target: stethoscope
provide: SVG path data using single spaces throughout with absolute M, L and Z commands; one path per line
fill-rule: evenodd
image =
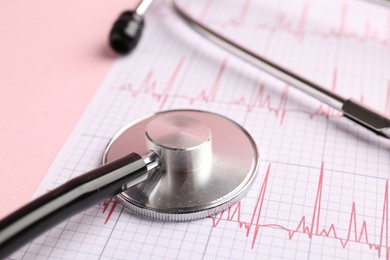
M 31 202 L 0 221 L 0 259 L 6 256 L 49 228 L 73 215 L 115 195 L 121 203 L 132 211 L 146 216 L 162 220 L 185 221 L 202 218 L 222 211 L 244 196 L 254 181 L 257 173 L 259 155 L 254 140 L 240 125 L 223 116 L 209 112 L 194 110 L 172 110 L 151 115 L 129 124 L 117 133 L 109 143 L 103 155 L 102 166 L 71 180 Z
M 194 18 L 183 9 L 173 0 L 165 0 L 175 14 L 193 29 L 205 38 L 230 52 L 241 59 L 295 87 L 301 91 L 339 111 L 347 118 L 384 137 L 390 138 L 390 119 L 384 115 L 369 108 L 352 99 L 347 99 L 287 69 L 264 57 L 251 51 L 213 30 Z M 144 24 L 143 15 L 154 0 L 142 0 L 134 11 L 127 11 L 122 13 L 114 24 L 110 34 L 110 45 L 117 53 L 124 54 L 128 53 L 134 49 L 139 41 Z M 390 6 L 390 0 L 369 0 L 382 5 Z
M 5 257 L 44 231 L 75 214 L 113 196 L 132 211 L 148 217 L 173 221 L 188 221 L 213 215 L 227 208 L 244 196 L 254 182 L 257 172 L 259 156 L 254 140 L 241 126 L 224 116 L 209 112 L 196 110 L 172 110 L 154 114 L 129 124 L 122 129 L 112 138 L 103 154 L 102 166 L 73 179 L 29 203 L 0 221 L 0 258 Z M 390 119 L 361 105 L 350 99 L 345 99 L 242 47 L 203 25 L 190 16 L 172 0 L 170 5 L 176 14 L 202 35 L 256 66 L 272 74 L 343 113 L 346 117 L 382 136 L 390 139 Z M 143 0 L 134 11 L 122 13 L 115 23 L 110 35 L 111 46 L 119 53 L 128 53 L 135 47 L 140 37 L 144 23 L 142 16 L 153 0 Z M 389 0 L 375 0 L 387 4 Z

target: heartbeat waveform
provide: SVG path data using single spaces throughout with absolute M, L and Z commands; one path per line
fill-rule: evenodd
M 243 107 L 249 114 L 256 109 L 265 109 L 276 116 L 279 120 L 280 125 L 282 126 L 287 113 L 299 113 L 307 115 L 311 119 L 320 116 L 327 118 L 336 117 L 340 117 L 342 113 L 322 103 L 321 102 L 315 110 L 309 111 L 302 108 L 295 108 L 287 107 L 289 99 L 289 91 L 290 87 L 286 84 L 278 100 L 273 99 L 270 94 L 266 94 L 266 87 L 263 83 L 258 85 L 255 94 L 248 98 L 242 96 L 228 100 L 218 97 L 218 92 L 221 87 L 221 81 L 224 75 L 228 60 L 227 57 L 223 59 L 211 86 L 199 90 L 198 94 L 192 96 L 178 93 L 172 93 L 172 89 L 185 63 L 185 58 L 181 58 L 173 69 L 168 81 L 160 91 L 157 85 L 157 81 L 154 78 L 154 72 L 152 68 L 137 87 L 132 82 L 121 86 L 114 86 L 110 88 L 119 91 L 124 91 L 129 93 L 134 97 L 144 94 L 152 97 L 159 105 L 159 110 L 163 109 L 169 99 L 180 99 L 185 100 L 191 105 L 198 102 L 202 102 L 206 104 L 213 103 L 222 105 Z M 388 81 L 387 92 L 385 103 L 384 113 L 390 116 L 390 81 Z M 332 92 L 336 92 L 337 80 L 337 69 L 335 69 L 332 76 L 332 83 L 330 89 Z M 360 103 L 365 104 L 364 97 L 360 95 Z
M 107 224 L 111 217 L 119 202 L 113 197 L 110 198 L 110 199 L 103 202 L 102 204 L 103 208 L 102 213 L 104 214 L 108 209 L 108 213 L 107 215 L 104 224 Z
M 212 2 L 212 0 L 207 0 L 207 1 L 204 6 L 201 13 L 200 18 L 203 21 L 205 18 L 210 8 L 210 6 Z M 188 6 L 188 3 L 187 4 Z
M 348 226 L 342 229 L 348 230 L 346 237 L 341 237 L 338 233 L 338 228 L 333 224 L 327 227 L 321 226 L 320 220 L 322 208 L 321 207 L 324 172 L 324 163 L 322 163 L 312 215 L 310 216 L 303 215 L 297 223 L 296 227 L 291 228 L 274 223 L 262 223 L 262 213 L 264 201 L 266 199 L 268 182 L 271 167 L 269 164 L 258 196 L 257 201 L 253 210 L 252 215 L 249 221 L 243 221 L 241 218 L 242 207 L 240 202 L 223 212 L 211 217 L 213 227 L 216 229 L 222 220 L 238 223 L 239 228 L 244 229 L 246 237 L 252 237 L 251 247 L 253 250 L 261 228 L 277 228 L 285 231 L 288 239 L 292 240 L 297 233 L 306 234 L 310 240 L 313 236 L 322 237 L 330 237 L 337 240 L 342 248 L 346 248 L 349 242 L 365 243 L 371 250 L 377 251 L 378 258 L 382 255 L 382 251 L 385 250 L 386 259 L 389 259 L 390 254 L 388 224 L 389 217 L 388 200 L 388 181 L 386 181 L 383 204 L 383 209 L 381 218 L 381 222 L 379 243 L 370 242 L 368 229 L 366 219 L 359 225 L 357 219 L 357 208 L 354 200 L 352 203 Z
M 317 30 L 307 30 L 306 27 L 310 10 L 310 6 L 307 2 L 303 5 L 302 10 L 297 22 L 292 19 L 289 19 L 289 14 L 284 12 L 279 12 L 276 16 L 275 22 L 271 23 L 267 22 L 254 24 L 248 24 L 244 22 L 248 12 L 250 1 L 246 0 L 238 10 L 240 10 L 237 17 L 228 18 L 224 21 L 211 18 L 208 22 L 206 19 L 206 14 L 209 13 L 210 3 L 207 2 L 200 16 L 201 21 L 205 21 L 209 24 L 215 24 L 222 27 L 239 27 L 247 29 L 264 30 L 272 33 L 279 32 L 284 32 L 293 36 L 298 40 L 302 41 L 306 35 L 314 36 L 318 36 L 326 38 L 348 38 L 363 42 L 371 41 L 386 46 L 390 46 L 390 35 L 386 35 L 380 36 L 379 30 L 374 28 L 369 20 L 366 21 L 364 30 L 359 33 L 359 32 L 348 30 L 346 26 L 349 11 L 348 6 L 344 3 L 341 8 L 338 25 L 334 27 L 330 27 L 327 31 Z M 383 26 L 388 26 L 388 30 L 390 31 L 390 12 L 388 15 L 388 23 Z
M 237 222 L 239 227 L 245 230 L 246 237 L 252 237 L 251 248 L 254 248 L 261 228 L 277 228 L 285 231 L 288 239 L 292 240 L 296 234 L 306 234 L 310 240 L 313 236 L 322 237 L 330 237 L 337 240 L 342 248 L 346 248 L 348 244 L 352 242 L 363 243 L 367 245 L 369 249 L 376 251 L 379 258 L 382 254 L 382 251 L 385 250 L 386 259 L 389 259 L 390 254 L 388 220 L 389 220 L 388 185 L 388 181 L 386 181 L 381 219 L 380 234 L 379 243 L 370 242 L 368 226 L 365 219 L 359 226 L 357 219 L 357 209 L 355 201 L 352 202 L 351 210 L 347 228 L 339 228 L 347 231 L 346 237 L 341 237 L 338 233 L 338 229 L 333 223 L 326 227 L 321 226 L 320 220 L 321 216 L 321 210 L 324 170 L 324 164 L 322 162 L 312 215 L 310 216 L 303 215 L 297 223 L 296 227 L 291 228 L 275 223 L 261 223 L 263 206 L 265 200 L 271 166 L 269 164 L 258 195 L 257 200 L 249 221 L 245 221 L 241 219 L 242 206 L 240 200 L 238 203 L 224 211 L 214 216 L 209 217 L 212 221 L 212 227 L 217 229 L 221 221 Z M 109 211 L 106 217 L 105 224 L 107 223 L 119 202 L 113 198 L 104 202 L 102 213 Z
M 317 116 L 330 117 L 336 117 L 341 116 L 339 112 L 323 104 L 319 104 L 317 108 L 313 111 L 308 111 L 301 108 L 288 108 L 287 104 L 289 100 L 289 86 L 285 86 L 279 100 L 273 100 L 270 94 L 266 94 L 266 88 L 263 84 L 259 84 L 255 93 L 251 98 L 239 97 L 227 100 L 218 97 L 218 92 L 221 87 L 221 80 L 224 75 L 225 69 L 227 65 L 227 58 L 223 59 L 214 79 L 210 87 L 199 90 L 198 94 L 193 96 L 177 93 L 172 93 L 172 89 L 185 62 L 185 58 L 181 58 L 174 68 L 168 81 L 162 89 L 158 91 L 156 79 L 154 81 L 154 73 L 151 69 L 142 81 L 140 85 L 136 86 L 131 83 L 117 87 L 111 87 L 111 89 L 128 92 L 134 97 L 144 94 L 152 97 L 159 105 L 160 110 L 163 109 L 166 103 L 169 98 L 186 100 L 190 105 L 198 102 L 202 102 L 206 104 L 212 103 L 230 106 L 231 105 L 242 107 L 249 113 L 257 109 L 265 109 L 276 116 L 275 117 L 279 119 L 281 126 L 283 123 L 287 113 L 302 113 L 307 115 L 311 119 Z M 335 91 L 337 79 L 337 69 L 333 74 L 333 81 L 331 89 Z
M 241 8 L 239 12 L 238 13 L 238 17 L 234 18 L 231 19 L 231 23 L 235 26 L 239 26 L 243 24 L 244 20 L 247 15 L 249 8 L 251 0 L 244 0 Z

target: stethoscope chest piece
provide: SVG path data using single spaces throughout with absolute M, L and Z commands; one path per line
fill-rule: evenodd
M 132 152 L 143 154 L 153 150 L 159 157 L 162 165 L 149 172 L 147 179 L 117 195 L 117 199 L 127 208 L 142 215 L 163 220 L 182 221 L 201 218 L 217 213 L 233 204 L 246 194 L 256 177 L 258 164 L 258 153 L 255 143 L 249 134 L 239 125 L 223 116 L 209 112 L 194 110 L 174 110 L 155 114 L 129 124 L 117 133 L 106 148 L 103 159 L 104 163 L 112 161 Z

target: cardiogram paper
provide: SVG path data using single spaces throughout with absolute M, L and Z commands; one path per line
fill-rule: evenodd
M 229 209 L 215 216 L 191 222 L 168 222 L 149 219 L 129 212 L 113 199 L 104 202 L 73 217 L 45 233 L 15 253 L 9 258 L 24 259 L 40 258 L 83 259 L 146 259 L 153 258 L 176 259 L 203 259 L 226 258 L 236 259 L 267 258 L 302 259 L 314 258 L 388 259 L 390 254 L 389 229 L 389 205 L 390 143 L 345 119 L 337 112 L 271 76 L 243 62 L 215 46 L 192 31 L 173 15 L 162 1 L 156 1 L 147 12 L 145 30 L 139 45 L 131 55 L 118 58 L 67 142 L 47 173 L 37 192 L 41 194 L 82 173 L 99 165 L 103 151 L 112 136 L 126 123 L 157 111 L 181 108 L 209 110 L 224 115 L 243 125 L 253 136 L 260 151 L 260 166 L 257 179 L 246 197 Z M 364 1 L 315 0 L 243 1 L 209 1 L 181 1 L 182 5 L 199 19 L 257 52 L 339 94 L 356 99 L 390 116 L 390 10 Z

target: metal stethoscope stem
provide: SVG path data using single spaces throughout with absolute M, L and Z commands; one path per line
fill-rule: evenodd
M 390 0 L 367 0 L 377 4 L 383 5 L 389 7 L 390 5 Z
M 362 105 L 352 99 L 346 99 L 303 77 L 275 63 L 264 57 L 257 54 L 227 38 L 201 23 L 192 17 L 181 8 L 172 0 L 167 0 L 173 11 L 189 25 L 193 29 L 209 40 L 245 61 L 278 78 L 292 86 L 326 104 L 340 112 L 346 117 L 374 132 L 389 139 L 390 137 L 390 119 L 385 116 Z M 389 4 L 389 0 L 384 0 L 380 2 Z
M 135 9 L 134 11 L 138 14 L 138 15 L 143 16 L 150 5 L 154 0 L 144 0 L 140 1 L 138 5 Z
M 166 112 L 153 115 L 123 129 L 112 139 L 105 154 L 105 165 L 75 178 L 31 202 L 0 221 L 0 258 L 3 258 L 45 230 L 76 213 L 117 194 L 122 203 L 140 214 L 166 220 L 191 220 L 219 212 L 241 198 L 248 190 L 256 176 L 258 164 L 258 153 L 255 143 L 248 133 L 235 123 L 223 117 L 208 112 L 183 110 Z M 167 0 L 173 11 L 196 31 L 211 41 L 257 67 L 271 74 L 311 96 L 339 111 L 345 116 L 379 135 L 390 138 L 390 119 L 385 116 L 359 104 L 351 99 L 346 99 L 243 47 L 205 26 L 189 15 L 172 0 Z M 140 37 L 144 23 L 142 17 L 153 0 L 143 0 L 134 11 L 123 12 L 116 22 L 110 36 L 111 45 L 118 53 L 126 53 L 135 47 Z M 143 147 L 141 154 L 127 151 L 129 138 L 134 147 Z M 142 129 L 146 129 L 147 147 L 138 143 L 143 135 Z M 111 153 L 118 155 L 118 151 L 124 157 L 114 160 L 108 158 Z M 389 5 L 390 0 L 370 0 L 378 3 Z M 239 162 L 236 166 L 228 161 L 233 158 Z M 139 183 L 145 184 L 137 188 Z M 210 140 L 214 140 L 213 147 Z M 235 142 L 232 146 L 228 142 Z M 204 193 L 207 188 L 210 192 Z
M 193 29 L 207 39 L 245 61 L 278 78 L 290 85 L 294 87 L 340 112 L 346 117 L 372 131 L 379 135 L 390 138 L 390 119 L 385 115 L 375 111 L 367 107 L 352 99 L 347 99 L 299 75 L 244 47 L 222 35 L 201 23 L 186 12 L 173 0 L 166 0 L 167 3 L 176 14 Z M 141 2 L 133 13 L 126 12 L 121 15 L 119 19 L 122 23 L 118 26 L 118 22 L 115 24 L 110 36 L 112 46 L 117 52 L 124 53 L 130 52 L 135 46 L 141 35 L 141 30 L 144 24 L 142 17 L 147 7 L 151 4 L 152 0 L 145 0 Z M 390 6 L 390 0 L 370 0 L 384 5 Z M 126 42 L 127 41 L 128 47 L 123 47 Z

